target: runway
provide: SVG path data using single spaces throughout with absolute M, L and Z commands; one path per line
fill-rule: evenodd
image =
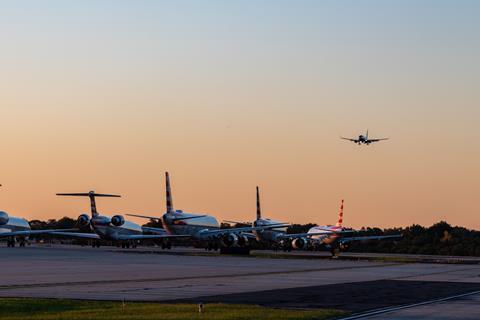
M 308 308 L 326 307 L 346 310 L 359 314 L 369 310 L 416 303 L 480 290 L 480 265 L 469 263 L 464 264 L 410 263 L 344 259 L 334 260 L 325 258 L 297 257 L 293 259 L 207 255 L 204 251 L 176 249 L 171 252 L 147 248 L 125 250 L 107 247 L 95 249 L 89 247 L 63 246 L 33 246 L 25 248 L 0 248 L 0 258 L 2 262 L 2 271 L 0 275 L 0 297 L 34 297 L 142 301 L 252 303 L 279 307 Z M 480 312 L 479 304 L 471 303 L 468 308 L 478 316 Z M 400 317 L 411 314 L 416 308 L 398 311 Z M 450 301 L 440 304 L 446 308 L 452 303 L 465 303 L 457 301 Z M 431 311 L 432 307 L 424 306 L 417 310 Z M 469 297 L 474 301 L 478 301 L 478 297 Z M 379 315 L 371 319 L 384 319 Z

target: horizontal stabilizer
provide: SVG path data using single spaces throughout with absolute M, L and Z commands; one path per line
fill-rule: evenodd
M 159 217 L 147 216 L 143 215 L 131 214 L 126 214 L 126 216 L 138 217 L 141 218 L 155 220 L 161 220 L 161 218 Z
M 207 216 L 208 215 L 198 215 L 200 216 L 196 216 L 184 217 L 174 218 L 172 219 L 173 221 L 188 220 L 192 219 L 203 218 Z
M 224 220 L 221 222 L 231 224 L 247 225 L 252 225 L 252 223 L 250 222 L 243 222 L 228 220 Z
M 88 192 L 90 193 L 58 193 L 55 195 L 62 196 L 78 196 L 91 197 L 89 196 L 98 197 L 121 197 L 120 195 L 104 194 L 100 194 L 92 192 Z

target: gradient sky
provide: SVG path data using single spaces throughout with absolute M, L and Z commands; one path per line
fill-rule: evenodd
M 480 193 L 480 19 L 480 1 L 194 1 L 0 1 L 0 146 L 1 150 L 0 189 L 1 208 L 11 214 L 33 219 L 75 217 L 88 210 L 88 200 L 55 197 L 55 192 L 82 192 L 90 190 L 122 194 L 122 199 L 98 199 L 99 210 L 108 213 L 132 213 L 159 215 L 165 211 L 164 170 L 171 172 L 175 208 L 193 212 L 208 212 L 222 219 L 249 220 L 255 215 L 255 185 L 261 186 L 264 215 L 288 222 L 335 223 L 340 199 L 345 198 L 345 224 L 353 227 L 380 226 L 430 225 L 438 221 L 480 229 L 479 197 Z M 339 135 L 354 136 L 370 128 L 371 136 L 390 136 L 391 140 L 366 147 L 340 140 Z

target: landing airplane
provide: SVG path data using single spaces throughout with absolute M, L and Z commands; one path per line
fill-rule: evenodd
M 348 249 L 349 243 L 355 241 L 374 240 L 378 240 L 392 238 L 399 238 L 403 236 L 400 234 L 395 235 L 373 236 L 345 236 L 342 234 L 351 233 L 360 233 L 361 231 L 343 227 L 343 218 L 344 200 L 342 200 L 339 213 L 339 218 L 336 225 L 316 226 L 309 229 L 307 233 L 291 234 L 286 234 L 277 238 L 287 241 L 291 241 L 291 247 L 294 249 L 303 249 L 312 248 L 317 249 L 323 245 L 329 249 L 333 257 L 338 256 L 339 253 Z
M 231 251 L 246 252 L 249 250 L 249 238 L 248 234 L 254 231 L 286 226 L 282 224 L 278 225 L 260 226 L 225 229 L 221 229 L 219 224 L 216 218 L 210 215 L 204 214 L 187 213 L 180 210 L 175 210 L 173 206 L 172 194 L 169 175 L 167 171 L 165 174 L 166 180 L 166 212 L 161 218 L 155 217 L 129 214 L 129 216 L 158 220 L 161 220 L 166 229 L 173 234 L 190 234 L 193 240 L 204 245 L 207 250 L 221 250 L 221 252 L 233 252 Z
M 365 135 L 359 135 L 357 139 L 341 137 L 341 139 L 348 140 L 353 142 L 359 145 L 364 144 L 368 145 L 372 143 L 384 140 L 388 140 L 390 138 L 382 138 L 370 139 L 368 136 L 368 129 Z
M 31 235 L 45 234 L 49 234 L 56 231 L 70 231 L 73 229 L 54 229 L 36 230 L 32 230 L 27 220 L 22 218 L 11 216 L 6 212 L 0 210 L 0 238 L 7 238 L 7 247 L 15 247 L 17 241 L 21 247 L 25 246 L 28 240 Z
M 165 241 L 172 238 L 180 238 L 189 237 L 189 235 L 180 234 L 174 235 L 169 234 L 165 229 L 158 228 L 144 227 L 132 222 L 128 221 L 121 215 L 108 216 L 97 213 L 95 197 L 120 197 L 119 195 L 103 194 L 99 194 L 94 191 L 86 193 L 58 193 L 57 196 L 72 196 L 89 197 L 91 209 L 91 217 L 87 214 L 81 214 L 77 220 L 79 225 L 83 227 L 89 227 L 94 233 L 53 232 L 50 234 L 64 236 L 73 238 L 88 239 L 94 240 L 92 247 L 100 247 L 100 240 L 106 240 L 120 242 L 123 248 L 135 247 L 137 242 L 141 240 L 154 239 L 161 239 L 163 248 L 170 248 L 170 243 Z

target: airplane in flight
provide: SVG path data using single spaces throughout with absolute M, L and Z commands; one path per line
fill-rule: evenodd
M 368 130 L 367 130 L 365 135 L 362 134 L 357 137 L 359 138 L 351 138 L 341 137 L 341 139 L 351 141 L 359 145 L 364 144 L 368 145 L 372 143 L 384 140 L 388 140 L 390 138 L 380 138 L 370 139 L 369 136 Z
M 348 249 L 350 243 L 354 241 L 377 240 L 396 238 L 402 237 L 402 234 L 375 236 L 364 236 L 344 235 L 346 234 L 361 233 L 361 231 L 343 227 L 343 220 L 344 200 L 342 199 L 340 208 L 338 221 L 336 225 L 316 226 L 309 229 L 307 233 L 287 234 L 276 237 L 284 241 L 289 241 L 293 249 L 306 249 L 310 248 L 315 249 L 319 249 L 322 245 L 329 249 L 333 257 L 337 257 L 340 252 Z
M 94 191 L 86 193 L 58 193 L 57 196 L 69 196 L 90 197 L 91 217 L 87 214 L 81 214 L 77 220 L 80 227 L 89 227 L 93 233 L 67 232 L 52 232 L 51 234 L 74 238 L 93 240 L 92 247 L 100 247 L 100 240 L 114 241 L 121 244 L 122 248 L 128 248 L 131 246 L 135 247 L 138 241 L 150 239 L 157 239 L 162 240 L 162 248 L 170 248 L 171 246 L 168 240 L 172 238 L 183 238 L 191 236 L 183 234 L 171 235 L 165 229 L 148 227 L 143 227 L 137 224 L 127 220 L 121 215 L 107 216 L 97 212 L 95 197 L 120 197 L 119 195 L 103 194 L 99 194 Z
M 166 213 L 160 218 L 140 215 L 128 214 L 131 216 L 155 220 L 161 220 L 165 228 L 172 234 L 189 234 L 196 243 L 204 245 L 205 249 L 210 250 L 219 250 L 223 253 L 233 252 L 238 253 L 245 253 L 249 252 L 249 234 L 254 231 L 268 229 L 285 226 L 284 224 L 272 224 L 268 226 L 257 226 L 236 228 L 222 229 L 216 218 L 210 215 L 194 213 L 187 213 L 181 210 L 175 210 L 173 206 L 173 202 L 169 174 L 167 171 L 165 174 L 166 182 Z
M 75 229 L 55 229 L 33 230 L 31 228 L 28 221 L 26 219 L 9 215 L 8 212 L 0 211 L 0 238 L 7 238 L 7 247 L 14 247 L 18 241 L 20 247 L 25 247 L 25 246 L 29 239 L 29 236 L 43 234 L 49 234 L 58 231 L 70 231 Z

